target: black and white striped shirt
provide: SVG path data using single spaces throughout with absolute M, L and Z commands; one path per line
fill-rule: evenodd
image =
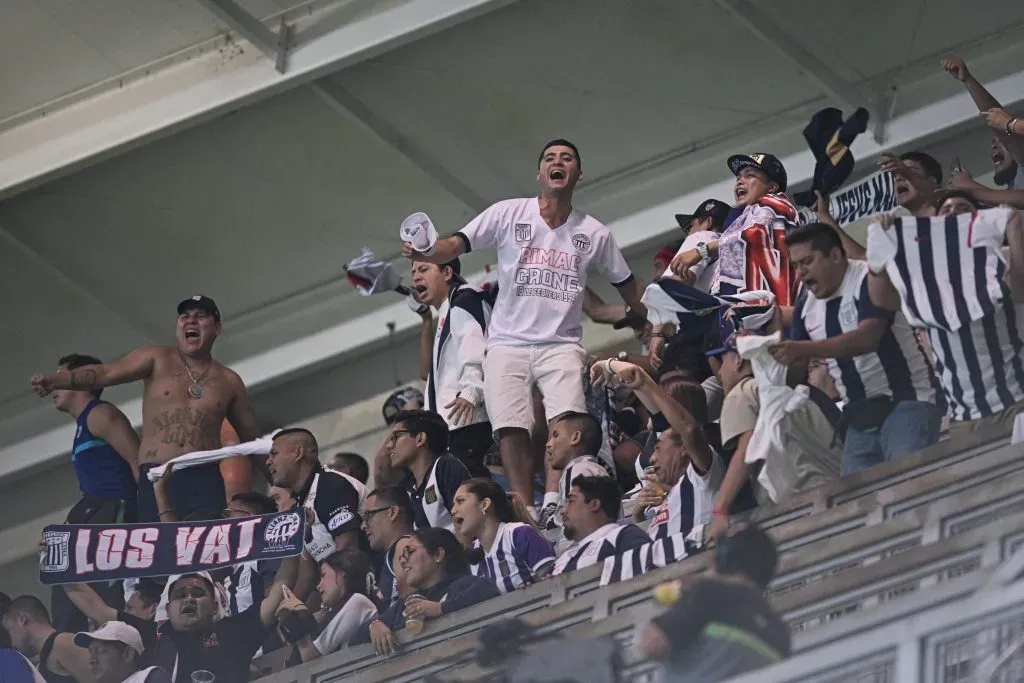
M 876 351 L 851 358 L 827 358 L 829 371 L 843 400 L 848 403 L 881 396 L 890 396 L 896 401 L 911 400 L 934 403 L 935 396 L 927 360 L 904 316 L 900 313 L 893 314 L 877 307 L 871 302 L 868 290 L 868 270 L 866 261 L 850 260 L 840 286 L 832 296 L 820 300 L 804 287 L 794 310 L 791 334 L 793 339 L 818 341 L 836 337 L 856 330 L 862 322 L 871 319 L 892 320 Z
M 950 418 L 956 421 L 977 419 L 993 415 L 1024 399 L 1024 367 L 1020 355 L 1024 345 L 1024 306 L 1014 304 L 1003 280 L 1006 270 L 1001 249 L 1009 209 L 992 209 L 942 218 L 898 218 L 889 231 L 874 223 L 868 230 L 868 262 L 874 270 L 883 266 L 901 297 L 903 311 L 911 325 L 927 328 L 938 375 L 949 405 Z

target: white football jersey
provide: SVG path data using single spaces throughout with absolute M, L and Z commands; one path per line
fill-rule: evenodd
M 499 289 L 488 329 L 488 348 L 496 346 L 524 346 L 553 343 L 578 343 L 582 337 L 581 315 L 588 270 L 595 268 L 605 274 L 614 285 L 621 286 L 632 280 L 632 274 L 610 231 L 595 218 L 574 209 L 564 225 L 552 230 L 540 215 L 538 198 L 508 199 L 492 205 L 456 234 L 464 239 L 467 250 L 496 247 L 498 256 Z

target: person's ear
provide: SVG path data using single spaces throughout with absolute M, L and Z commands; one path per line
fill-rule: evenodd
M 780 192 L 780 186 L 775 181 L 770 181 L 768 184 L 768 192 L 773 194 Z
M 435 563 L 439 565 L 443 563 L 445 559 L 446 555 L 444 548 L 438 548 L 437 552 L 433 556 Z
M 574 446 L 579 445 L 582 441 L 582 431 L 576 430 L 571 434 L 570 439 L 570 443 Z
M 420 432 L 422 433 L 417 434 L 415 440 L 417 447 L 424 447 L 427 442 L 427 437 L 425 432 Z

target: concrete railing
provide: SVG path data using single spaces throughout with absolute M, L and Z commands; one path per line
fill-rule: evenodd
M 1024 470 L 1022 451 L 1005 443 L 1006 430 L 978 434 L 957 446 L 946 442 L 917 454 L 800 495 L 759 515 L 781 546 L 780 572 L 771 589 L 772 600 L 797 632 L 811 631 L 861 610 L 887 602 L 904 591 L 932 585 L 955 573 L 971 573 L 999 559 L 982 551 L 988 520 L 1003 517 L 1022 526 L 1012 530 L 1024 534 L 1024 519 L 1012 513 L 1024 510 L 1024 478 L 1006 476 Z M 475 646 L 476 632 L 491 622 L 519 615 L 545 632 L 554 633 L 650 605 L 649 588 L 667 577 L 704 571 L 710 556 L 698 555 L 673 566 L 621 584 L 599 588 L 600 568 L 591 568 L 551 580 L 437 620 L 421 635 L 411 639 L 399 634 L 405 654 L 395 660 L 380 660 L 369 646 L 351 648 L 309 664 L 275 674 L 271 680 L 281 682 L 339 679 L 366 681 L 415 680 L 464 662 Z

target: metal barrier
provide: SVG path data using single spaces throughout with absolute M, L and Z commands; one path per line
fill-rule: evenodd
M 798 496 L 760 516 L 781 546 L 780 572 L 771 589 L 773 599 L 797 632 L 818 627 L 909 592 L 987 567 L 1004 554 L 1002 550 L 983 552 L 985 535 L 1016 523 L 1006 541 L 1008 553 L 1024 536 L 1024 517 L 1016 515 L 990 527 L 988 521 L 1024 508 L 1024 480 L 1006 476 L 1024 470 L 1020 449 L 1006 446 L 1007 430 L 975 434 L 958 449 L 948 442 Z M 315 681 L 415 681 L 465 660 L 475 647 L 476 632 L 491 622 L 516 615 L 550 633 L 582 627 L 626 610 L 635 619 L 634 609 L 649 604 L 649 588 L 668 577 L 703 572 L 710 557 L 700 555 L 625 583 L 598 589 L 600 568 L 593 567 L 551 580 L 434 621 L 426 632 L 414 639 L 398 633 L 406 654 L 394 660 L 381 660 L 368 645 L 349 649 L 263 679 L 275 683 Z

